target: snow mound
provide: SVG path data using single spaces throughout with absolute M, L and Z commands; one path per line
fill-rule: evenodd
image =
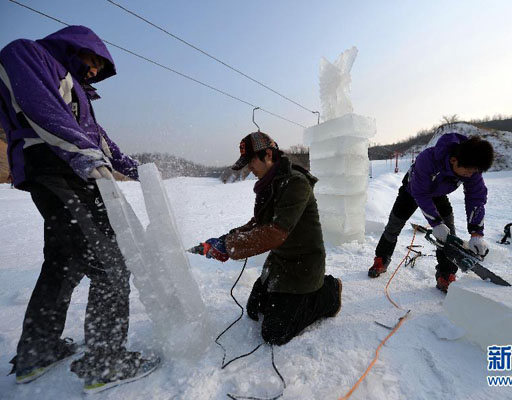
M 512 170 L 512 132 L 506 131 L 500 131 L 477 127 L 469 123 L 459 122 L 460 123 L 447 124 L 440 127 L 428 143 L 424 147 L 416 150 L 421 151 L 426 148 L 435 146 L 440 136 L 446 133 L 452 133 L 454 132 L 463 134 L 469 137 L 477 135 L 490 142 L 494 149 L 495 155 L 495 159 L 490 171 Z

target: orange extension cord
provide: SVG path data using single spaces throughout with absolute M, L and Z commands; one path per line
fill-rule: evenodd
M 378 358 L 380 350 L 390 337 L 394 335 L 406 319 L 410 311 L 409 309 L 404 316 L 399 319 L 399 321 L 388 335 L 381 342 L 376 350 L 374 358 L 368 367 L 363 374 L 347 393 L 342 397 L 337 400 L 346 400 L 350 397 L 367 375 L 371 369 L 372 369 Z M 385 292 L 386 296 L 391 303 L 397 308 L 403 310 L 397 303 L 392 300 L 388 292 L 388 288 L 392 280 L 396 274 L 399 269 L 405 261 L 409 255 L 413 244 L 415 239 L 417 229 L 415 228 L 409 249 L 406 255 L 399 264 L 390 278 L 385 288 Z

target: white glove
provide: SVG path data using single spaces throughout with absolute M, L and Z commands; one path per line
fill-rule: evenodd
M 108 168 L 104 166 L 100 166 L 100 167 L 92 169 L 89 175 L 91 177 L 89 178 L 98 179 L 102 179 L 102 178 L 110 180 L 114 180 L 114 178 L 112 174 Z
M 476 254 L 485 257 L 489 251 L 487 244 L 483 238 L 479 236 L 472 236 L 468 243 L 469 249 Z
M 447 235 L 450 234 L 450 230 L 445 224 L 441 223 L 433 228 L 433 234 L 437 240 L 444 243 L 447 239 Z

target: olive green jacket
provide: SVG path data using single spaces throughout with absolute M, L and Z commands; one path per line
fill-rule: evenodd
M 293 165 L 286 156 L 282 158 L 275 176 L 271 183 L 271 194 L 250 223 L 240 232 L 235 231 L 227 237 L 226 244 L 229 252 L 236 254 L 237 248 L 243 247 L 243 239 L 252 236 L 251 242 L 259 241 L 271 241 L 272 229 L 265 230 L 265 227 L 274 227 L 284 233 L 283 240 L 277 246 L 272 248 L 264 264 L 261 276 L 263 282 L 268 279 L 268 291 L 273 292 L 278 292 L 302 294 L 316 291 L 323 285 L 325 269 L 325 252 L 316 199 L 313 192 L 313 186 L 318 180 L 302 167 Z M 262 234 L 251 236 L 251 232 L 258 233 L 258 229 Z

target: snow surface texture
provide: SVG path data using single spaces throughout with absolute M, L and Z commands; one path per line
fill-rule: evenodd
M 446 296 L 435 288 L 435 261 L 433 248 L 418 236 L 415 241 L 428 256 L 419 258 L 413 268 L 402 267 L 390 285 L 390 296 L 404 308 L 412 310 L 409 318 L 381 350 L 379 360 L 350 399 L 356 400 L 469 400 L 512 399 L 512 388 L 491 388 L 487 386 L 487 354 L 466 338 L 445 317 L 442 304 Z M 343 308 L 339 316 L 314 324 L 285 346 L 275 347 L 275 362 L 287 384 L 283 400 L 335 400 L 344 395 L 367 368 L 379 343 L 390 331 L 374 323 L 393 313 L 394 308 L 385 297 L 384 288 L 391 274 L 405 254 L 412 237 L 412 229 L 406 228 L 401 235 L 388 273 L 376 279 L 366 277 L 382 229 L 366 235 L 364 243 L 349 243 L 336 247 L 327 245 L 326 272 L 343 278 Z M 0 185 L 1 226 L 0 233 L 0 398 L 26 400 L 83 400 L 82 381 L 69 371 L 69 361 L 64 362 L 40 378 L 27 385 L 16 385 L 14 377 L 7 375 L 20 333 L 24 312 L 42 264 L 43 222 L 27 193 L 10 189 L 8 185 Z M 212 343 L 200 360 L 166 359 L 158 370 L 144 379 L 94 395 L 94 400 L 141 399 L 226 400 L 226 392 L 265 398 L 280 392 L 281 384 L 271 367 L 270 350 L 267 346 L 221 370 L 222 350 Z M 210 237 L 216 237 L 248 221 L 253 213 L 253 180 L 226 185 L 215 179 L 201 178 L 174 178 L 163 182 L 171 201 L 183 244 L 188 248 Z M 190 269 L 198 284 L 215 333 L 219 333 L 239 315 L 239 310 L 230 297 L 229 292 L 243 264 L 229 259 L 225 264 L 189 253 Z M 484 265 L 508 281 L 512 280 L 511 260 L 512 246 L 497 245 L 506 222 L 512 222 L 512 170 L 484 174 L 489 191 L 486 219 L 486 235 L 491 251 Z M 400 159 L 400 174 L 393 174 L 394 162 L 386 161 L 373 162 L 373 176 L 368 185 L 367 218 L 380 224 L 385 223 L 410 160 Z M 153 327 L 140 299 L 140 292 L 134 286 L 131 295 L 131 314 L 128 348 L 135 350 L 150 351 Z M 245 317 L 220 340 L 228 350 L 228 358 L 250 351 L 261 342 L 261 324 Z M 83 342 L 83 323 L 89 283 L 85 278 L 74 292 L 64 335 Z M 149 223 L 141 187 L 137 182 L 124 182 L 119 185 L 144 227 Z M 246 271 L 233 293 L 244 305 L 254 281 L 261 271 L 262 257 L 250 258 Z M 463 195 L 461 189 L 450 195 L 459 235 L 467 240 Z M 473 274 L 457 273 L 462 284 L 478 283 L 494 289 Z M 417 211 L 410 222 L 425 224 L 424 217 Z
M 357 49 L 352 47 L 341 54 L 334 64 L 330 64 L 326 59 L 322 58 L 320 68 L 320 96 L 323 108 L 323 123 L 304 129 L 304 141 L 310 148 L 311 173 L 320 179 L 315 187 L 324 239 L 331 244 L 341 244 L 355 240 L 364 242 L 365 226 L 365 207 L 369 168 L 368 149 L 368 139 L 376 134 L 375 119 L 360 116 L 352 113 L 353 108 L 349 98 L 350 86 L 350 71 L 357 55 Z

